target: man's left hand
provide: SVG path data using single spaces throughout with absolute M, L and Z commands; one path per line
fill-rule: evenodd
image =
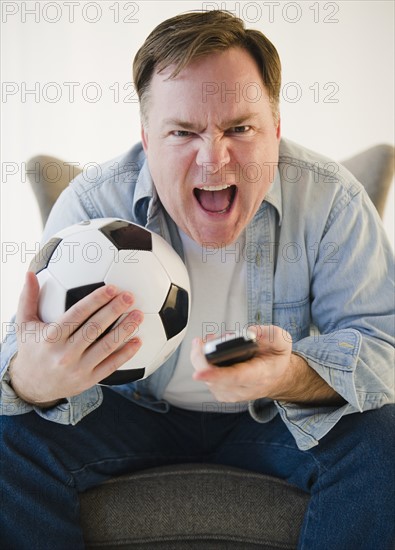
M 276 326 L 257 326 L 249 328 L 255 332 L 258 345 L 258 351 L 252 359 L 226 367 L 218 367 L 208 362 L 204 356 L 201 339 L 194 339 L 192 347 L 191 360 L 195 370 L 193 379 L 205 382 L 217 400 L 223 402 L 236 402 L 252 400 L 264 397 L 275 399 L 280 399 L 282 395 L 288 394 L 295 375 L 291 366 L 292 339 L 288 332 Z
M 248 327 L 255 332 L 258 345 L 258 351 L 252 359 L 226 367 L 218 367 L 208 362 L 203 353 L 202 341 L 198 338 L 193 341 L 191 356 L 191 360 L 195 370 L 193 379 L 205 382 L 216 399 L 221 402 L 238 402 L 247 401 L 263 398 L 304 404 L 308 406 L 313 405 L 328 405 L 341 406 L 347 402 L 322 378 L 309 365 L 303 357 L 292 353 L 292 339 L 289 333 L 277 326 L 259 326 Z

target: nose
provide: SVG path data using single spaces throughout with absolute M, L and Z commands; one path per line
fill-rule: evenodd
M 214 174 L 221 170 L 221 168 L 230 162 L 230 155 L 225 140 L 221 139 L 217 139 L 215 140 L 204 140 L 199 145 L 199 149 L 196 156 L 196 162 L 198 166 L 201 166 L 206 175 Z

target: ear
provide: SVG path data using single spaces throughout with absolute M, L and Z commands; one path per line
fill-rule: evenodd
M 276 136 L 278 141 L 280 141 L 281 137 L 281 119 L 279 114 L 278 117 L 278 121 L 276 131 Z
M 148 134 L 145 128 L 142 123 L 141 128 L 141 138 L 144 151 L 147 153 L 148 147 Z

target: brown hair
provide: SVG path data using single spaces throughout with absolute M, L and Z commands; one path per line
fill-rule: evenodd
M 255 60 L 261 73 L 262 79 L 266 87 L 271 101 L 274 118 L 278 118 L 279 97 L 281 82 L 281 64 L 277 50 L 264 34 L 257 30 L 246 29 L 242 20 L 226 11 L 220 10 L 212 10 L 203 12 L 187 12 L 166 20 L 158 25 L 149 35 L 137 53 L 133 63 L 133 79 L 139 99 L 143 123 L 147 122 L 147 111 L 146 107 L 151 79 L 155 71 L 159 72 L 167 68 L 171 65 L 175 67 L 169 78 L 175 78 L 185 66 L 195 59 L 233 47 L 240 47 L 248 51 Z

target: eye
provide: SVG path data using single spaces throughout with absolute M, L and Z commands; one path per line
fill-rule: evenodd
M 190 137 L 192 134 L 193 133 L 185 130 L 176 130 L 171 132 L 173 136 L 178 137 Z
M 247 132 L 251 131 L 252 127 L 248 125 L 241 125 L 243 126 L 238 126 L 230 128 L 228 131 L 228 133 L 249 133 Z

